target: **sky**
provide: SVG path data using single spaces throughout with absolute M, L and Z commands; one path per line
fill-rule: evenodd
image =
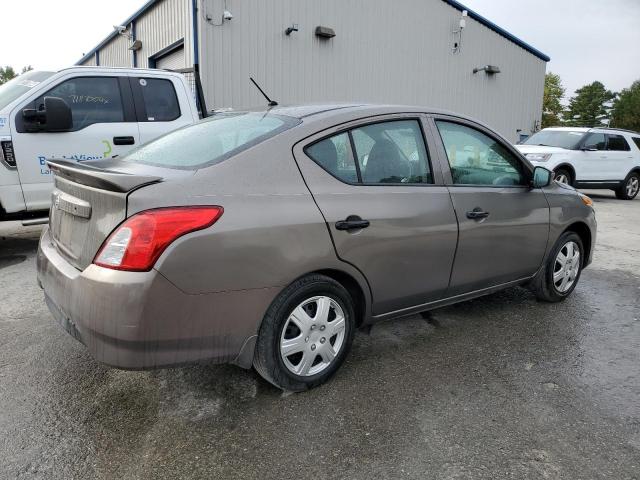
M 640 78 L 640 0 L 460 0 L 464 4 L 552 58 L 546 69 L 560 75 L 569 97 L 578 88 L 595 80 L 601 81 L 609 90 L 618 91 Z M 147 1 L 141 0 L 3 0 L 2 16 L 4 21 L 0 43 L 0 65 L 11 65 L 18 71 L 25 65 L 31 65 L 36 69 L 57 69 L 73 64 L 112 31 L 114 25 L 120 24 Z

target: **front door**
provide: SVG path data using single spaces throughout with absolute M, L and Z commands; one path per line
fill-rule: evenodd
M 440 117 L 435 119 L 435 132 L 441 137 L 440 158 L 459 224 L 459 240 L 447 296 L 453 296 L 499 285 L 531 276 L 540 268 L 547 246 L 549 227 L 549 207 L 543 191 L 529 188 L 531 171 L 528 165 L 504 142 L 485 129 L 472 123 L 446 117 Z
M 457 225 L 449 193 L 442 183 L 440 172 L 434 173 L 424 140 L 421 119 L 414 117 L 397 116 L 373 123 L 361 122 L 317 135 L 313 139 L 295 147 L 294 153 L 306 182 L 327 223 L 338 257 L 359 269 L 367 279 L 372 291 L 374 316 L 419 305 L 442 298 L 447 288 L 457 240 Z
M 65 79 L 44 94 L 30 100 L 15 111 L 15 120 L 12 124 L 12 135 L 19 176 L 28 210 L 41 210 L 49 208 L 52 185 L 50 172 L 46 165 L 46 161 L 53 158 L 79 161 L 96 160 L 124 154 L 139 143 L 139 134 L 128 79 L 114 76 L 76 76 Z M 45 96 L 59 97 L 66 101 L 71 109 L 73 125 L 70 132 L 42 132 L 29 133 L 22 118 L 22 109 L 27 108 L 42 109 Z

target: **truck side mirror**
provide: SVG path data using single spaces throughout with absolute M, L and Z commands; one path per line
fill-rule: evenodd
M 536 166 L 533 173 L 532 188 L 541 188 L 546 187 L 550 185 L 554 175 L 552 171 L 540 166 Z
M 44 97 L 44 106 L 43 110 L 25 109 L 22 112 L 23 118 L 28 126 L 28 130 L 32 132 L 36 131 L 53 132 L 62 132 L 69 131 L 72 127 L 72 112 L 66 101 L 58 97 Z

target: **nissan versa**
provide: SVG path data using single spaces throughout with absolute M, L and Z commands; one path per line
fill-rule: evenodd
M 201 360 L 228 362 L 256 370 L 275 386 L 297 392 L 324 383 L 344 362 L 358 327 L 375 321 L 417 313 L 517 285 L 526 285 L 543 301 L 556 302 L 565 299 L 575 289 L 582 269 L 590 263 L 596 234 L 596 223 L 591 200 L 570 187 L 553 181 L 551 171 L 533 166 L 507 141 L 483 125 L 457 115 L 422 108 L 361 105 L 315 105 L 224 113 L 165 135 L 120 158 L 92 162 L 48 161 L 55 181 L 49 227 L 43 232 L 38 251 L 38 278 L 53 316 L 100 361 L 123 369 L 147 369 Z

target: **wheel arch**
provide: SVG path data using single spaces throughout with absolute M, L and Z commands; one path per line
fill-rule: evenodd
M 582 242 L 585 251 L 582 259 L 583 267 L 586 266 L 585 262 L 587 262 L 592 246 L 592 236 L 591 231 L 587 224 L 583 222 L 579 221 L 574 223 L 570 225 L 565 229 L 563 233 L 568 232 L 572 232 L 577 234 L 580 238 Z
M 574 167 L 571 164 L 567 163 L 561 163 L 553 168 L 554 174 L 557 170 L 561 169 L 565 169 L 570 171 L 572 183 L 576 181 L 576 171 Z
M 315 274 L 324 275 L 338 282 L 348 291 L 354 302 L 354 308 L 356 316 L 356 326 L 359 327 L 364 324 L 369 315 L 368 298 L 362 285 L 350 274 L 341 270 L 335 269 L 322 269 L 307 273 L 305 276 Z

